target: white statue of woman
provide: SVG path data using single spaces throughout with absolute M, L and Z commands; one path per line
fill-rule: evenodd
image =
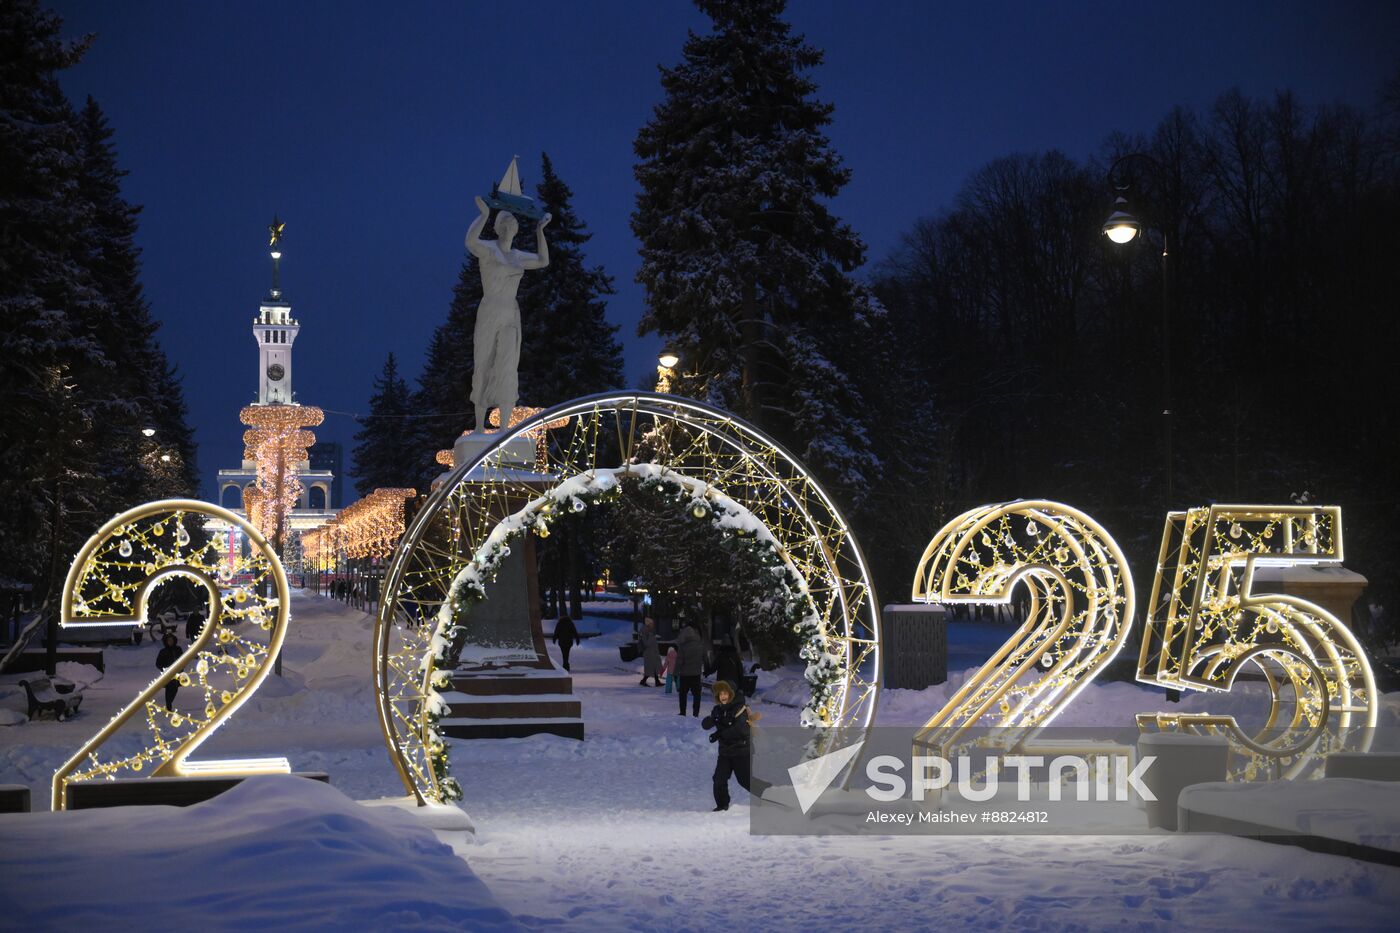
M 491 210 L 480 196 L 474 200 L 480 213 L 467 230 L 465 245 L 469 252 L 478 258 L 483 290 L 474 330 L 474 364 L 471 398 L 475 408 L 475 431 L 485 431 L 488 411 L 493 407 L 499 408 L 501 428 L 508 427 L 518 396 L 518 367 L 521 338 L 521 321 L 516 295 L 524 271 L 544 268 L 550 263 L 544 231 L 552 218 L 547 212 L 536 225 L 537 253 L 531 253 L 511 248 L 519 224 L 513 214 L 501 210 L 493 224 L 497 239 L 484 241 L 479 238 Z

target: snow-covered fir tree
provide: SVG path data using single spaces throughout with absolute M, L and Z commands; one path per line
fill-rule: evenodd
M 355 437 L 356 445 L 353 451 L 353 468 L 356 490 L 361 497 L 377 488 L 414 486 L 416 479 L 410 454 L 415 448 L 414 428 L 410 419 L 411 401 L 408 386 L 399 373 L 395 356 L 389 352 L 381 373 L 375 380 L 368 413 Z
M 881 309 L 851 275 L 864 258 L 864 243 L 826 206 L 850 177 L 824 132 L 833 108 L 815 99 L 816 85 L 808 75 L 823 57 L 782 19 L 784 0 L 697 0 L 697 6 L 713 20 L 713 32 L 688 37 L 679 65 L 661 70 L 665 97 L 635 140 L 639 194 L 631 226 L 641 241 L 642 266 L 638 274 L 649 301 L 639 331 L 661 333 L 680 351 L 684 375 L 677 387 L 747 416 L 785 440 L 802 458 L 856 501 L 879 468 L 864 425 L 864 404 L 849 378 L 841 347 Z
M 426 490 L 429 483 L 444 469 L 433 460 L 437 451 L 450 448 L 458 436 L 473 426 L 470 400 L 476 308 L 481 296 L 480 278 L 475 257 L 468 255 L 460 267 L 457 281 L 453 288 L 447 316 L 431 336 L 417 387 L 412 396 L 414 448 L 410 459 L 414 466 L 414 480 L 410 484 Z
M 6 477 L 7 496 L 0 497 L 0 553 L 7 555 L 4 576 L 33 583 L 42 597 L 61 579 L 66 559 L 105 518 L 148 497 L 190 492 L 194 452 L 176 379 L 154 340 L 154 327 L 139 286 L 134 208 L 123 200 L 110 129 L 94 104 L 75 114 L 58 85 L 55 73 L 77 62 L 88 42 L 64 42 L 61 20 L 28 0 L 0 4 L 0 292 L 0 474 Z M 156 440 L 145 441 L 141 427 L 156 426 Z
M 522 318 L 522 351 L 519 375 L 521 403 L 545 408 L 581 396 L 619 387 L 622 381 L 621 348 L 616 339 L 617 328 L 606 321 L 606 296 L 614 293 L 612 280 L 600 266 L 588 266 L 583 248 L 592 235 L 572 208 L 573 192 L 556 173 L 548 154 L 541 155 L 541 180 L 535 191 L 538 205 L 553 216 L 547 231 L 550 259 L 548 268 L 525 275 L 518 295 Z M 524 243 L 533 243 L 533 223 L 526 239 L 520 238 Z

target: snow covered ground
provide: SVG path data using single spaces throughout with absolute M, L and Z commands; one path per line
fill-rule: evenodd
M 748 834 L 748 802 L 741 791 L 728 813 L 710 813 L 709 783 L 714 751 L 694 719 L 676 714 L 676 700 L 621 668 L 616 649 L 631 625 L 592 617 L 581 628 L 605 633 L 575 649 L 572 665 L 589 737 L 583 742 L 554 737 L 454 743 L 453 764 L 479 835 L 466 860 L 494 897 L 525 928 L 582 930 L 1003 929 L 1390 929 L 1400 905 L 1400 870 L 1248 840 L 1165 834 L 1131 837 L 755 837 Z M 203 749 L 200 756 L 286 754 L 296 769 L 329 771 L 334 787 L 357 800 L 403 793 L 380 740 L 369 682 L 370 617 L 320 597 L 296 594 L 282 681 L 275 678 Z M 0 782 L 26 782 L 44 807 L 51 771 L 153 671 L 154 647 L 107 649 L 108 675 L 90 686 L 83 715 L 68 723 L 41 722 L 0 728 Z M 1085 689 L 1065 723 L 1130 723 L 1132 714 L 1161 706 L 1159 695 L 1130 684 L 1105 684 Z M 882 703 L 881 723 L 919 723 L 946 698 L 952 683 L 922 691 L 888 691 Z M 432 880 L 441 851 L 397 849 L 406 885 L 422 884 L 422 896 L 457 903 Z M 74 857 L 71 846 L 45 847 L 46 834 L 79 814 L 24 818 L 49 821 L 22 846 L 39 866 Z M 375 841 L 366 865 L 377 873 L 392 851 L 377 835 L 388 823 L 369 821 Z M 797 710 L 767 703 L 764 724 L 795 724 Z M 306 849 L 265 844 L 269 862 L 307 858 Z M 23 709 L 23 692 L 0 683 L 0 708 Z M 344 818 L 329 800 L 299 798 L 290 803 L 302 816 L 319 805 Z M 306 845 L 322 830 L 304 819 Z M 479 917 L 464 911 L 459 926 L 473 929 Z M 1394 722 L 1400 697 L 1392 696 L 1385 715 Z M 414 925 L 405 914 L 378 927 Z M 111 878 L 96 864 L 86 878 Z M 246 925 L 265 926 L 265 915 L 253 914 Z M 490 911 L 489 903 L 469 898 L 479 911 Z M 25 897 L 11 889 L 0 901 Z M 170 884 L 192 883 L 180 872 Z M 0 839 L 10 832 L 0 816 Z

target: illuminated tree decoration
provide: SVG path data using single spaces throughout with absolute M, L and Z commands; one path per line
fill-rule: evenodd
M 284 638 L 288 616 L 288 586 L 280 561 L 262 533 L 234 513 L 210 504 L 192 500 L 166 500 L 139 506 L 108 521 L 84 546 L 72 563 L 64 586 L 61 621 L 63 627 L 143 625 L 151 591 L 169 577 L 185 577 L 203 586 L 209 595 L 208 618 L 198 638 L 53 775 L 53 808 L 64 809 L 69 784 L 122 777 L 161 777 L 200 774 L 242 774 L 289 771 L 286 759 L 189 762 L 186 758 L 260 686 Z M 202 532 L 202 524 L 214 518 L 242 531 L 250 545 L 250 554 L 231 557 Z M 175 712 L 165 710 L 162 700 L 163 687 L 174 678 L 180 685 Z M 110 739 L 118 751 L 101 754 Z M 144 719 L 144 729 L 125 726 Z
M 1230 777 L 1246 780 L 1317 775 L 1322 757 L 1335 750 L 1369 750 L 1378 712 L 1374 677 L 1364 650 L 1345 624 L 1322 607 L 1295 597 L 1253 592 L 1256 566 L 1340 565 L 1343 559 L 1341 511 L 1338 507 L 1218 505 L 1171 513 L 1167 517 L 1138 668 L 1138 681 L 1176 689 L 1230 691 L 1243 670 L 1262 676 L 1270 697 L 1260 726 L 1245 728 L 1231 715 L 1160 713 L 1139 715 L 1141 728 L 1166 728 L 1227 735 L 1232 744 Z
M 245 511 L 267 538 L 280 544 L 284 536 L 287 515 L 295 508 L 303 490 L 297 472 L 298 463 L 307 460 L 309 448 L 315 443 L 315 435 L 305 428 L 318 425 L 324 420 L 324 413 L 318 407 L 297 405 L 249 405 L 240 410 L 240 421 L 251 428 L 244 433 L 244 459 L 255 461 L 257 472 L 256 492 L 250 501 L 251 486 L 244 494 Z
M 995 727 L 1011 731 L 1000 738 L 1020 746 L 1039 728 L 1049 724 L 1090 680 L 1117 655 L 1131 625 L 1135 604 L 1134 585 L 1123 554 L 1111 536 L 1088 515 L 1056 502 L 1036 500 L 978 507 L 949 522 L 926 547 L 915 576 L 912 597 L 916 602 L 992 604 L 1010 604 L 1018 582 L 1026 585 L 1027 615 L 1019 630 L 930 718 L 915 740 L 917 744 L 945 749 L 973 727 Z
M 336 517 L 320 527 L 303 533 L 301 540 L 307 562 L 318 569 L 329 569 L 341 557 L 352 559 L 385 558 L 393 552 L 404 532 L 406 502 L 417 495 L 416 490 L 409 488 L 377 488 L 365 497 L 341 510 Z
M 382 730 L 407 790 L 421 801 L 450 800 L 462 792 L 450 775 L 445 743 L 433 724 L 448 706 L 437 692 L 451 685 L 451 672 L 439 666 L 448 656 L 465 608 L 486 594 L 495 569 L 518 534 L 546 535 L 561 510 L 579 511 L 617 494 L 619 484 L 635 480 L 744 538 L 766 554 L 777 585 L 791 593 L 792 623 L 802 638 L 812 699 L 802 714 L 823 745 L 838 742 L 845 729 L 867 727 L 877 706 L 880 674 L 878 605 L 859 546 L 829 496 L 795 459 L 764 434 L 727 413 L 682 397 L 639 392 L 607 394 L 580 399 L 534 415 L 504 432 L 471 463 L 457 465 L 413 520 L 389 566 L 376 629 L 376 677 Z M 541 471 L 513 467 L 506 455 L 508 443 L 567 417 L 567 427 L 556 428 Z

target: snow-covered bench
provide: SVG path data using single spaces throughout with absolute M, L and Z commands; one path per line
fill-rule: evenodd
M 52 713 L 58 721 L 62 721 L 76 712 L 82 701 L 82 691 L 75 687 L 69 692 L 59 692 L 49 677 L 39 677 L 20 681 L 26 692 L 28 703 L 28 717 L 31 721 L 40 713 L 47 711 Z

